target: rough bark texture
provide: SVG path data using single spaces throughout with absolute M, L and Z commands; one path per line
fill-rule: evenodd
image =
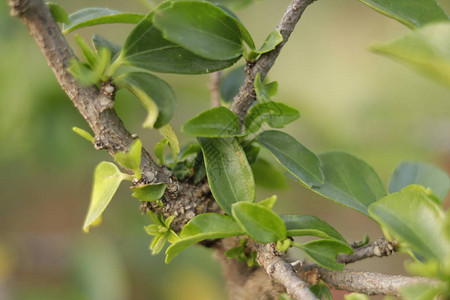
M 230 238 L 212 242 L 208 246 L 215 248 L 217 257 L 223 267 L 230 293 L 231 299 L 277 299 L 280 292 L 287 291 L 293 299 L 316 299 L 305 283 L 315 284 L 319 276 L 334 287 L 374 294 L 379 293 L 398 294 L 398 287 L 407 282 L 418 282 L 424 279 L 395 276 L 385 277 L 381 274 L 348 271 L 342 272 L 329 271 L 311 264 L 309 268 L 298 269 L 298 277 L 293 267 L 284 260 L 283 254 L 278 252 L 272 244 L 249 243 L 248 250 L 257 252 L 257 259 L 261 267 L 248 267 L 234 259 L 230 260 L 224 256 L 224 252 L 236 245 L 236 239 Z M 61 86 L 85 119 L 95 135 L 95 148 L 106 149 L 112 156 L 119 151 L 127 151 L 135 138 L 125 127 L 113 108 L 116 89 L 111 83 L 104 83 L 100 89 L 94 86 L 87 87 L 80 85 L 67 69 L 74 55 L 52 17 L 43 0 L 8 0 L 12 15 L 19 18 L 25 23 Z M 177 216 L 172 224 L 174 230 L 179 231 L 195 215 L 206 212 L 220 212 L 218 205 L 214 202 L 207 183 L 196 185 L 186 182 L 180 182 L 173 178 L 167 168 L 157 165 L 147 151 L 143 148 L 141 166 L 143 179 L 135 184 L 163 182 L 169 185 L 162 200 L 164 204 L 162 208 L 152 203 L 144 203 L 143 209 L 151 209 L 166 216 Z M 256 74 L 260 72 L 262 80 L 274 63 L 281 49 L 288 39 L 303 12 L 314 0 L 293 0 L 277 27 L 285 40 L 273 50 L 261 56 L 256 62 L 247 65 L 245 81 L 231 108 L 242 121 L 255 98 L 253 83 Z M 380 244 L 357 250 L 360 256 L 340 256 L 339 261 L 346 263 L 356 261 L 373 255 L 378 256 Z

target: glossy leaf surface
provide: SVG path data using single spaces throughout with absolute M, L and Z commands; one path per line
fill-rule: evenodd
M 336 259 L 339 253 L 344 253 L 348 254 L 353 252 L 353 250 L 350 246 L 345 243 L 335 240 L 322 239 L 324 240 L 315 240 L 301 245 L 295 244 L 293 245 L 301 249 L 315 262 L 319 265 L 325 268 L 333 270 L 338 270 L 340 271 L 344 269 L 343 265 L 336 262 Z
M 275 128 L 282 128 L 286 125 L 294 121 L 300 117 L 300 113 L 295 109 L 288 106 L 282 103 L 270 101 L 271 102 L 266 102 L 257 104 L 251 107 L 246 117 L 245 122 L 246 132 L 247 134 L 252 133 L 258 131 L 261 127 L 263 123 L 267 123 L 270 127 Z
M 151 71 L 167 73 L 190 74 L 198 74 L 209 73 L 229 67 L 237 61 L 239 57 L 228 60 L 212 60 L 201 57 L 163 38 L 162 33 L 153 25 L 152 21 L 153 13 L 150 13 L 135 27 L 128 37 L 125 43 L 119 59 L 126 64 Z
M 432 24 L 412 32 L 397 40 L 385 45 L 375 45 L 370 48 L 375 52 L 387 56 L 412 68 L 418 72 L 434 79 L 450 87 L 450 22 L 444 22 L 440 23 Z
M 398 239 L 407 243 L 411 250 L 423 257 L 429 259 L 443 261 L 449 253 L 449 241 L 441 238 L 446 235 L 443 234 L 444 215 L 442 211 L 436 203 L 428 197 L 424 188 L 420 186 L 414 185 L 407 187 L 396 193 L 390 194 L 371 205 L 369 208 L 370 215 Z
M 122 180 L 124 180 L 127 175 L 120 172 L 116 165 L 109 162 L 101 162 L 96 168 L 94 174 L 94 181 L 90 204 L 83 227 L 84 232 L 89 232 L 89 227 L 97 220 L 101 217 L 101 215 L 108 205 L 118 188 Z
M 163 80 L 151 74 L 143 72 L 132 72 L 121 76 L 117 83 L 121 87 L 125 87 L 138 98 L 146 109 L 148 113 L 146 120 L 144 122 L 143 127 L 148 128 L 160 128 L 165 125 L 171 120 L 176 107 L 176 97 L 174 92 L 170 86 Z
M 201 57 L 213 60 L 227 60 L 236 58 L 241 55 L 243 50 L 242 43 L 242 35 L 240 30 L 236 23 L 237 21 L 221 9 L 207 2 L 185 1 L 175 1 L 165 5 L 160 5 L 154 13 L 153 20 L 154 24 L 163 34 L 164 38 L 184 48 Z
M 254 140 L 269 151 L 285 169 L 297 179 L 310 187 L 314 186 L 318 186 L 322 184 L 324 179 L 320 166 L 321 165 L 320 161 L 316 155 L 301 144 L 291 136 L 283 132 L 271 130 L 262 132 Z
M 241 131 L 238 116 L 227 108 L 222 106 L 219 106 L 205 111 L 183 124 L 181 131 L 188 136 L 199 137 L 229 137 L 241 135 Z
M 133 13 L 128 13 L 106 8 L 85 8 L 74 13 L 70 15 L 70 24 L 63 26 L 63 33 L 66 34 L 77 29 L 85 27 L 103 24 L 116 23 L 128 23 L 135 24 L 139 22 L 144 16 L 144 15 Z
M 286 228 L 281 218 L 269 208 L 258 204 L 247 202 L 239 202 L 232 205 L 232 214 L 240 225 L 250 237 L 259 242 L 265 243 L 274 242 L 286 239 L 287 235 Z
M 253 175 L 245 154 L 238 142 L 233 138 L 198 138 L 200 144 L 204 155 L 206 171 L 212 194 L 219 205 L 223 209 L 229 214 L 231 214 L 231 205 L 236 202 L 243 201 L 253 202 L 255 198 L 255 185 Z
M 430 188 L 434 195 L 442 202 L 448 193 L 450 185 L 450 180 L 447 174 L 442 170 L 430 164 L 409 162 L 403 162 L 394 170 L 389 183 L 389 192 L 392 193 L 398 192 L 408 185 L 415 184 L 421 185 L 427 188 Z
M 231 216 L 227 216 L 213 213 L 206 213 L 198 215 L 191 220 L 189 222 L 183 229 L 180 234 L 181 239 L 170 246 L 166 251 L 166 263 L 168 263 L 179 253 L 186 248 L 203 240 L 210 239 L 214 239 L 240 235 L 244 232 Z
M 267 161 L 263 159 L 258 158 L 255 162 L 251 164 L 251 168 L 253 172 L 255 183 L 259 186 L 263 187 L 267 189 L 285 189 L 288 185 L 286 181 L 286 178 L 282 172 L 277 168 Z
M 335 239 L 347 243 L 343 236 L 327 223 L 319 218 L 314 216 L 304 215 L 280 215 L 287 229 L 287 236 L 301 236 L 308 235 L 331 239 Z
M 109 49 L 111 53 L 111 57 L 116 57 L 120 52 L 122 48 L 120 45 L 114 43 L 107 40 L 101 36 L 97 34 L 94 34 L 92 38 L 92 42 L 97 52 L 102 48 L 106 48 Z
M 397 20 L 411 28 L 421 27 L 428 23 L 448 20 L 448 17 L 444 10 L 437 4 L 436 0 L 394 0 L 396 1 L 388 0 L 359 0 L 362 2 L 381 13 Z
M 132 195 L 133 197 L 138 199 L 141 201 L 149 201 L 147 202 L 155 201 L 161 198 L 164 194 L 167 185 L 163 183 L 158 183 L 156 184 L 151 184 L 140 186 L 133 187 L 131 188 L 133 191 Z
M 375 171 L 364 161 L 350 154 L 339 152 L 327 152 L 318 156 L 322 162 L 322 169 L 325 176 L 325 183 L 321 186 L 311 188 L 316 192 L 338 203 L 356 210 L 368 216 L 367 208 L 370 204 L 383 197 L 386 193 L 383 184 Z

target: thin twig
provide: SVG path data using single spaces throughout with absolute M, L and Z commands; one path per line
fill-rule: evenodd
M 285 287 L 288 294 L 294 299 L 302 300 L 317 299 L 315 295 L 310 290 L 307 284 L 298 277 L 292 266 L 283 259 L 282 254 L 278 252 L 273 244 L 259 244 L 257 252 L 258 253 L 257 262 L 266 270 L 267 274 Z
M 220 98 L 220 81 L 222 76 L 222 72 L 218 71 L 210 74 L 210 78 L 209 87 L 211 98 L 211 106 L 213 107 L 217 107 L 221 105 Z
M 283 38 L 283 42 L 277 45 L 275 49 L 262 55 L 254 64 L 248 63 L 245 70 L 246 75 L 244 80 L 244 84 L 241 87 L 238 94 L 234 99 L 231 110 L 238 115 L 240 120 L 243 121 L 249 108 L 256 98 L 253 85 L 256 74 L 259 73 L 262 81 L 264 79 L 276 60 L 282 48 L 287 42 L 301 16 L 306 8 L 316 0 L 294 0 L 288 7 L 276 29 L 280 31 Z
M 380 239 L 358 248 L 354 248 L 354 253 L 350 254 L 340 254 L 337 259 L 338 263 L 346 264 L 353 263 L 367 258 L 374 257 L 383 257 L 388 256 L 392 254 L 397 250 L 398 244 L 397 240 L 388 241 L 384 238 L 380 238 Z
M 298 265 L 297 270 L 300 273 L 309 272 L 313 270 L 317 270 L 317 276 L 331 286 L 337 289 L 361 293 L 369 295 L 394 295 L 399 296 L 401 288 L 408 285 L 420 284 L 427 284 L 432 285 L 439 284 L 439 281 L 421 277 L 411 277 L 399 275 L 388 275 L 379 273 L 359 271 L 356 271 L 349 269 L 342 271 L 336 271 L 330 270 L 320 267 L 315 264 L 309 264 L 305 265 Z

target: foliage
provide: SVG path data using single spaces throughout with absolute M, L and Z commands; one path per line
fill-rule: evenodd
M 357 211 L 377 222 L 388 239 L 396 238 L 400 243 L 400 249 L 410 254 L 413 260 L 406 268 L 412 273 L 441 280 L 443 284 L 431 287 L 417 285 L 401 290 L 405 299 L 416 299 L 418 295 L 449 297 L 450 293 L 450 214 L 444 211 L 441 204 L 449 190 L 450 180 L 445 172 L 431 165 L 408 162 L 401 163 L 391 177 L 388 193 L 375 170 L 362 160 L 350 154 L 336 151 L 317 155 L 290 135 L 279 130 L 301 116 L 296 109 L 272 100 L 278 89 L 278 82 L 264 83 L 258 73 L 253 84 L 256 100 L 243 122 L 225 105 L 202 112 L 184 124 L 181 129 L 185 135 L 196 138 L 198 143 L 189 144 L 180 151 L 178 140 L 170 124 L 176 105 L 175 94 L 169 84 L 150 72 L 189 74 L 209 73 L 230 67 L 242 57 L 249 65 L 284 41 L 280 31 L 270 32 L 262 46 L 257 50 L 250 34 L 240 20 L 228 9 L 210 2 L 169 0 L 163 2 L 145 15 L 121 12 L 102 8 L 89 8 L 70 14 L 70 24 L 61 7 L 50 5 L 55 20 L 65 23 L 63 27 L 65 34 L 83 27 L 111 23 L 136 23 L 122 47 L 116 45 L 97 35 L 93 36 L 94 50 L 79 36 L 75 37 L 86 62 L 74 60 L 69 70 L 82 84 L 97 85 L 111 80 L 120 89 L 126 88 L 139 99 L 148 113 L 143 127 L 159 129 L 164 139 L 154 147 L 160 164 L 165 164 L 180 181 L 193 176 L 196 184 L 206 177 L 215 200 L 227 215 L 207 213 L 194 216 L 178 235 L 170 228 L 174 215 L 164 220 L 161 215 L 149 214 L 154 223 L 145 228 L 148 234 L 155 236 L 150 247 L 153 254 L 161 252 L 167 241 L 166 262 L 170 262 L 176 255 L 189 246 L 208 239 L 242 236 L 240 245 L 228 251 L 227 256 L 245 261 L 250 265 L 255 263 L 254 253 L 244 253 L 247 237 L 261 243 L 276 243 L 278 251 L 285 251 L 292 246 L 300 249 L 317 264 L 328 269 L 343 270 L 344 266 L 335 261 L 339 254 L 354 252 L 342 235 L 324 221 L 314 216 L 298 215 L 279 215 L 273 209 L 276 196 L 255 203 L 258 175 L 276 176 L 272 164 L 258 157 L 260 147 L 268 151 L 295 182 L 333 201 Z M 404 37 L 387 45 L 372 46 L 372 50 L 396 59 L 450 86 L 450 25 L 447 15 L 434 0 L 402 0 L 396 1 L 362 0 L 360 1 L 414 29 Z M 123 179 L 133 181 L 133 196 L 148 203 L 163 198 L 167 185 L 163 183 L 136 185 L 141 176 L 142 143 L 137 139 L 127 152 L 117 153 L 114 158 L 122 166 L 132 171 L 133 175 L 122 173 L 113 163 L 103 162 L 96 167 L 91 202 L 84 226 L 85 231 L 100 222 L 103 213 Z M 236 68 L 223 80 L 221 92 L 224 102 L 230 103 L 242 80 L 242 68 Z M 318 297 L 330 298 L 329 289 L 320 281 L 312 289 Z M 291 237 L 309 235 L 320 239 L 298 244 Z M 93 143 L 95 139 L 80 129 L 73 130 Z M 164 148 L 170 146 L 172 158 L 165 157 Z M 365 299 L 363 295 L 352 294 L 347 299 Z M 131 67 L 132 72 L 123 73 L 123 66 Z M 229 1 L 230 7 L 236 7 L 238 1 Z

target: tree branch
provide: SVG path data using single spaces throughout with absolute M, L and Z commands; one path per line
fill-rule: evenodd
M 259 73 L 262 81 L 265 78 L 280 53 L 282 48 L 287 42 L 301 16 L 306 8 L 316 0 L 294 0 L 288 7 L 276 29 L 279 30 L 284 40 L 273 50 L 267 53 L 261 55 L 259 59 L 254 64 L 248 63 L 245 70 L 246 75 L 244 80 L 244 84 L 241 87 L 238 94 L 234 99 L 231 110 L 238 115 L 241 122 L 243 121 L 251 104 L 255 101 L 256 97 L 253 85 L 256 74 Z
M 300 273 L 309 272 L 313 270 L 317 271 L 317 276 L 331 286 L 337 289 L 361 293 L 369 295 L 394 295 L 399 296 L 401 288 L 408 285 L 419 284 L 427 284 L 434 285 L 439 283 L 439 281 L 421 277 L 411 277 L 399 275 L 387 275 L 379 273 L 359 271 L 356 271 L 348 269 L 343 271 L 335 271 L 326 269 L 313 264 L 309 264 L 307 265 L 298 265 L 297 270 Z
M 112 156 L 119 151 L 127 151 L 134 140 L 133 136 L 125 127 L 123 123 L 113 108 L 115 91 L 115 87 L 110 83 L 103 83 L 101 90 L 95 86 L 82 86 L 67 70 L 75 56 L 54 20 L 48 8 L 42 0 L 8 0 L 11 10 L 11 15 L 20 18 L 26 25 L 61 86 L 75 106 L 85 119 L 95 135 L 97 149 L 106 149 Z M 176 216 L 171 226 L 178 231 L 195 215 L 206 212 L 217 212 L 221 210 L 213 199 L 208 188 L 178 182 L 171 178 L 171 172 L 164 167 L 157 165 L 148 152 L 142 149 L 141 167 L 143 178 L 141 183 L 163 182 L 169 185 L 163 198 L 164 206 L 160 207 L 154 203 L 147 203 L 155 212 L 162 213 L 164 217 Z
M 398 244 L 397 240 L 388 241 L 384 238 L 380 238 L 380 239 L 358 248 L 354 248 L 354 253 L 350 254 L 340 254 L 337 259 L 338 263 L 347 264 L 357 262 L 357 261 L 376 256 L 377 257 L 381 257 L 388 256 L 392 254 L 397 250 Z
M 315 295 L 310 290 L 307 284 L 298 277 L 292 266 L 283 259 L 282 253 L 276 250 L 274 244 L 259 244 L 257 250 L 258 255 L 257 260 L 260 265 L 264 268 L 267 274 L 285 287 L 288 294 L 294 299 L 302 300 L 317 299 Z

